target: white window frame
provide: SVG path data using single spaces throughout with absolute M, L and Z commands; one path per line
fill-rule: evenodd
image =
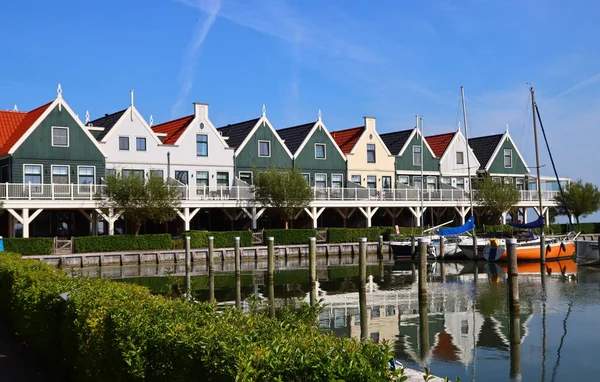
M 82 193 L 81 192 L 81 187 L 94 187 L 92 186 L 96 184 L 96 166 L 81 165 L 77 165 L 77 178 L 78 192 Z M 93 168 L 93 177 L 92 181 L 94 181 L 90 184 L 80 184 L 79 182 L 80 172 L 80 168 L 83 168 L 81 167 L 89 168 Z
M 436 177 L 434 176 L 427 176 L 427 190 L 434 190 L 438 188 L 438 181 Z M 429 185 L 432 184 L 435 186 L 431 189 L 429 187 Z M 431 184 L 430 181 L 432 178 L 433 180 L 433 182 Z
M 269 140 L 258 140 L 258 156 L 261 157 L 270 158 L 271 156 L 271 141 Z M 260 149 L 261 143 L 268 143 L 269 155 L 261 155 Z
M 357 174 L 353 174 L 355 175 L 351 175 L 350 180 L 350 181 L 354 183 L 362 186 L 362 176 Z M 358 182 L 354 181 L 355 180 L 351 180 L 355 177 L 358 177 Z
M 242 174 L 249 174 L 250 176 L 250 181 L 249 185 L 252 185 L 253 183 L 253 172 L 251 171 L 239 171 L 238 174 L 238 179 L 239 179 L 243 181 L 242 176 Z
M 34 194 L 43 194 L 44 174 L 44 165 L 38 164 L 23 164 L 23 173 L 22 177 L 24 185 L 28 185 L 29 183 L 25 181 L 26 174 L 25 171 L 25 167 L 28 166 L 37 166 L 41 168 L 40 177 L 40 179 L 41 183 L 31 183 L 32 187 L 31 188 L 31 193 Z M 33 185 L 37 185 L 40 187 L 33 187 Z
M 119 136 L 118 143 L 119 152 L 120 151 L 131 151 L 130 137 L 128 136 Z M 126 138 L 128 143 L 127 148 L 128 149 L 121 149 L 121 145 L 120 144 L 121 138 Z
M 515 184 L 518 189 L 521 190 L 525 190 L 525 179 L 523 178 L 516 178 L 515 180 Z
M 204 185 L 199 185 L 198 180 L 199 179 L 205 179 L 198 176 L 199 173 L 206 173 L 207 177 L 206 176 L 207 183 L 205 186 L 206 188 L 210 187 L 210 172 L 207 170 L 197 170 L 195 174 L 196 176 L 196 187 L 204 187 Z
M 326 152 L 326 144 L 322 143 L 315 143 L 315 159 L 320 160 L 326 160 L 327 155 Z M 317 157 L 317 146 L 323 146 L 323 152 L 324 156 L 321 158 Z
M 209 155 L 209 139 L 208 134 L 196 134 L 196 156 L 199 157 L 208 157 Z M 198 143 L 205 143 L 206 145 L 206 155 L 199 154 L 198 149 Z M 202 137 L 200 136 L 205 136 L 206 138 L 206 142 L 198 142 L 199 137 Z
M 70 140 L 69 127 L 57 126 L 52 126 L 52 138 L 51 136 L 52 142 L 51 140 L 52 147 L 63 147 L 61 148 L 69 147 L 70 145 Z M 65 129 L 67 132 L 66 136 L 67 142 L 67 144 L 65 145 L 56 145 L 54 142 L 54 133 L 55 129 Z
M 418 179 L 421 185 L 422 186 L 418 187 L 419 191 L 424 186 L 423 184 L 423 180 L 421 176 L 413 176 L 412 182 L 412 186 L 416 188 L 417 188 L 416 181 Z
M 456 178 L 456 187 L 457 189 L 461 189 L 466 190 L 466 183 L 465 178 Z M 463 185 L 462 186 L 462 187 L 459 186 Z
M 495 182 L 500 182 L 502 181 L 501 177 L 500 177 L 494 176 L 496 177 L 492 177 L 492 181 Z
M 412 158 L 413 166 L 421 166 L 422 158 L 421 146 L 419 145 L 413 145 L 412 148 Z M 417 156 L 418 160 L 419 163 L 416 163 L 415 158 L 415 149 L 417 148 L 419 149 L 418 158 Z
M 377 159 L 376 150 L 376 145 L 373 143 L 367 143 L 366 150 L 367 158 L 366 156 L 367 162 L 368 163 L 376 163 L 376 157 Z M 369 146 L 372 146 L 373 148 L 373 162 L 369 161 L 369 152 L 372 150 L 369 150 Z
M 149 176 L 153 173 L 159 172 L 162 174 L 160 174 L 162 179 L 165 180 L 165 171 L 162 169 L 150 168 L 148 171 L 148 176 Z
M 302 173 L 302 175 L 305 179 L 310 186 L 310 182 L 311 178 L 310 173 Z
M 410 181 L 409 176 L 399 175 L 396 176 L 396 181 L 398 184 L 402 184 L 409 185 Z M 406 181 L 401 181 L 401 179 L 405 180 Z
M 504 180 L 504 184 L 514 184 L 512 178 L 508 177 L 505 177 Z
M 393 189 L 392 176 L 386 175 L 385 175 L 381 177 L 381 184 L 382 182 L 381 188 L 384 189 L 389 189 L 389 190 Z M 389 178 L 390 181 L 389 188 L 386 188 L 385 185 L 384 178 Z
M 147 152 L 147 141 L 146 137 L 136 137 L 136 151 L 145 152 Z M 139 150 L 137 146 L 138 139 L 143 139 L 144 141 L 144 150 Z
M 504 153 L 503 160 L 504 168 L 513 168 L 513 160 L 512 149 L 504 149 Z M 510 165 L 508 166 L 507 167 L 506 162 L 507 154 L 509 154 L 508 156 L 510 159 Z
M 333 181 L 333 177 L 335 176 L 339 176 L 340 178 L 340 182 L 341 184 L 339 188 L 342 189 L 344 188 L 344 178 L 343 174 L 339 173 L 333 173 L 335 174 L 331 174 L 331 186 L 332 190 L 334 188 Z
M 452 179 L 449 177 L 441 177 L 440 180 L 440 184 L 442 184 L 451 185 L 452 183 Z
M 71 182 L 70 175 L 70 165 L 51 165 L 51 169 L 50 178 L 52 187 L 54 188 L 55 183 L 53 182 L 54 180 L 54 175 L 53 171 L 55 167 L 66 167 L 67 169 L 67 182 L 65 186 L 66 191 L 60 192 L 61 188 L 60 186 L 57 193 L 57 188 L 53 190 L 54 194 L 59 194 L 61 195 L 66 194 L 66 195 L 70 194 L 70 186 L 69 186 Z
M 457 151 L 456 154 L 456 164 L 460 165 L 464 165 L 464 152 L 462 151 Z M 459 163 L 459 153 L 460 155 L 460 159 L 461 159 Z
M 375 178 L 375 187 L 371 189 L 377 189 L 377 175 L 367 175 L 366 178 L 366 182 L 365 186 L 367 189 L 371 188 L 369 186 L 369 178 Z
M 322 175 L 323 177 L 324 175 L 325 183 L 325 190 L 328 186 L 328 178 L 326 173 L 315 173 L 314 180 L 314 187 L 316 188 L 320 188 L 322 187 L 317 187 L 317 177 Z

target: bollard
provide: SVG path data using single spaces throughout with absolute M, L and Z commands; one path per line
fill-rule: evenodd
M 474 254 L 473 259 L 476 263 L 478 259 L 478 253 L 477 240 L 477 236 L 475 235 L 473 235 L 473 252 Z
M 429 238 L 424 238 L 422 237 L 418 239 L 419 268 L 418 289 L 419 295 L 427 295 L 427 250 L 430 242 Z
M 209 284 L 209 302 L 214 302 L 215 298 L 214 293 L 214 237 L 209 235 L 208 240 L 208 262 Z
M 361 337 L 361 341 L 368 341 L 368 315 L 366 301 L 366 256 L 367 238 L 360 238 L 359 241 L 359 299 L 360 315 Z
M 378 256 L 379 258 L 383 258 L 383 246 L 384 244 L 383 237 L 381 234 L 379 237 L 378 252 Z
M 540 262 L 541 264 L 545 264 L 546 258 L 545 260 L 546 254 L 546 250 L 545 237 L 543 231 L 543 226 L 542 228 L 542 232 L 540 236 Z
M 191 291 L 191 274 L 190 276 L 191 268 L 191 263 L 190 242 L 191 238 L 187 235 L 185 238 L 185 292 L 189 299 Z
M 510 238 L 506 240 L 507 247 L 506 245 L 507 257 L 508 275 L 509 305 L 510 311 L 518 313 L 520 310 L 519 291 L 518 286 L 518 266 L 516 252 L 517 246 L 517 242 L 516 238 Z
M 441 236 L 439 238 L 440 241 L 438 258 L 441 260 L 445 259 L 444 258 L 445 246 L 444 238 L 445 237 Z
M 411 235 L 411 255 L 412 259 L 414 259 L 416 255 L 415 248 L 415 239 L 414 235 Z
M 275 316 L 274 286 L 274 269 L 275 265 L 274 244 L 274 237 L 267 237 L 268 253 L 268 277 L 269 295 L 270 313 L 270 317 L 274 318 Z
M 241 262 L 240 241 L 240 237 L 234 237 L 234 248 L 235 270 L 236 292 L 236 308 L 241 310 L 241 277 L 240 273 L 241 269 Z
M 310 305 L 315 307 L 317 300 L 317 294 L 316 285 L 317 281 L 316 252 L 316 237 L 309 237 L 309 263 L 310 283 L 311 287 L 310 294 Z

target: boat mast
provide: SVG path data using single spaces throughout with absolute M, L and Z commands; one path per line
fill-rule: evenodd
M 543 218 L 543 206 L 542 197 L 541 182 L 540 167 L 538 145 L 537 133 L 536 116 L 535 111 L 536 107 L 534 91 L 533 87 L 530 88 L 531 96 L 532 107 L 533 125 L 534 132 L 535 150 L 536 159 L 537 181 L 537 185 L 539 204 L 539 213 L 540 218 Z M 545 251 L 544 224 L 541 228 L 540 239 L 540 259 L 541 263 L 545 263 Z
M 467 161 L 469 190 L 470 206 L 472 216 L 474 216 L 473 195 L 473 186 L 471 178 L 470 156 L 469 153 L 468 135 L 467 114 L 466 105 L 464 93 L 464 88 L 465 87 L 461 86 L 461 94 L 463 113 L 463 119 L 465 131 L 466 149 L 466 153 L 465 151 Z M 473 227 L 472 233 L 474 241 L 476 241 L 475 227 Z M 477 255 L 476 250 L 476 245 L 474 245 L 475 251 L 475 259 Z
M 421 212 L 421 236 L 425 235 L 424 234 L 424 182 L 423 159 L 423 148 L 424 134 L 424 130 L 423 117 L 418 117 L 417 123 L 420 119 L 421 129 L 420 128 L 421 137 L 420 157 L 421 163 Z

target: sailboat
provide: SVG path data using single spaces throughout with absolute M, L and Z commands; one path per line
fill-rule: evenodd
M 536 221 L 528 223 L 509 223 L 513 228 L 530 229 L 540 228 L 540 238 L 539 243 L 526 244 L 517 246 L 516 255 L 518 261 L 526 260 L 535 261 L 556 260 L 563 258 L 568 258 L 573 256 L 575 252 L 575 238 L 579 235 L 574 233 L 570 214 L 550 149 L 539 111 L 536 102 L 533 88 L 530 88 L 532 104 L 533 123 L 536 158 L 537 178 L 537 185 L 540 214 L 543 210 L 540 169 L 536 122 L 539 120 L 541 128 L 562 198 L 563 203 L 569 219 L 569 228 L 572 230 L 564 237 L 555 237 L 546 242 L 544 235 L 544 228 L 545 222 L 542 215 Z M 507 260 L 506 246 L 495 241 L 491 240 L 489 245 L 484 248 L 483 254 L 485 259 L 489 261 L 503 261 Z

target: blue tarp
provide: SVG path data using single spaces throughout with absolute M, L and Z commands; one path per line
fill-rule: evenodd
M 439 235 L 442 236 L 447 236 L 458 235 L 473 229 L 474 227 L 474 218 L 475 217 L 471 216 L 464 225 L 458 227 L 454 227 L 442 229 L 439 230 Z
M 510 222 L 509 224 L 511 227 L 525 229 L 540 228 L 544 226 L 544 218 L 540 216 L 537 220 L 529 223 L 514 223 Z
M 0 252 L 4 251 L 3 239 L 1 235 L 0 238 Z

